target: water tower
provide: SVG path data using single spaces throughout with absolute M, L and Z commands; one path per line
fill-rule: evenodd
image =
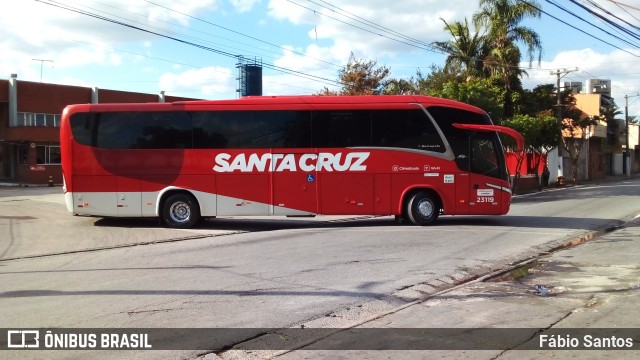
M 239 69 L 237 78 L 238 82 L 238 87 L 236 91 L 243 97 L 246 96 L 262 96 L 262 62 L 256 59 L 252 61 L 239 56 L 236 66 Z

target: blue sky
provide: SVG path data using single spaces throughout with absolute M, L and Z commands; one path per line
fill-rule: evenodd
M 390 68 L 394 78 L 410 78 L 418 69 L 427 74 L 431 64 L 442 65 L 446 56 L 429 50 L 424 44 L 448 39 L 441 18 L 451 22 L 471 17 L 478 9 L 478 1 L 471 0 L 253 0 L 23 0 L 12 3 L 12 11 L 0 12 L 0 78 L 7 78 L 17 72 L 19 80 L 38 81 L 151 93 L 163 91 L 170 95 L 211 99 L 237 98 L 237 55 L 264 63 L 263 89 L 264 95 L 310 94 L 335 85 L 338 70 L 344 65 L 352 51 L 357 59 L 372 60 Z M 592 78 L 611 79 L 614 98 L 622 110 L 625 95 L 636 95 L 640 90 L 640 48 L 633 45 L 640 42 L 610 27 L 578 7 L 577 2 L 586 6 L 599 5 L 640 28 L 640 0 L 538 1 L 543 10 L 597 37 L 590 37 L 545 15 L 541 19 L 529 20 L 526 24 L 540 34 L 544 50 L 542 62 L 527 70 L 529 77 L 522 80 L 526 87 L 555 82 L 555 77 L 549 73 L 557 68 L 580 69 L 567 75 L 562 81 L 585 81 Z M 146 30 L 146 32 L 74 12 L 59 6 L 90 13 Z M 630 115 L 640 115 L 640 96 L 629 98 Z M 581 17 L 586 23 L 553 6 L 554 2 Z M 183 42 L 167 39 L 151 32 L 177 38 Z M 184 42 L 191 42 L 214 51 L 188 45 Z M 592 27 L 588 23 L 604 28 L 609 34 Z M 617 39 L 613 35 L 627 40 L 630 44 Z M 287 73 L 270 68 L 288 69 Z M 402 35 L 404 40 L 393 40 Z

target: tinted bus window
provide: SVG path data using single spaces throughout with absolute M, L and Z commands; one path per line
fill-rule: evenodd
M 83 145 L 90 146 L 94 146 L 92 139 L 93 129 L 94 117 L 88 114 L 84 113 L 76 113 L 70 116 L 69 122 L 73 137 L 78 143 Z
M 186 112 L 180 111 L 172 112 L 147 112 L 125 113 L 132 118 L 132 125 L 131 148 L 144 149 L 183 149 L 192 147 L 192 133 L 191 120 Z
M 473 137 L 471 143 L 471 171 L 477 173 L 497 178 L 503 178 L 501 171 L 500 161 L 495 146 L 496 146 L 495 142 L 490 139 L 485 139 L 477 137 Z
M 128 113 L 118 113 L 107 112 L 103 113 L 97 113 L 90 119 L 92 130 L 92 141 L 91 145 L 95 147 L 115 149 L 124 149 L 130 147 L 131 139 L 132 116 Z
M 76 113 L 71 116 L 70 121 L 73 136 L 78 143 L 88 146 L 118 149 L 129 147 L 131 136 L 131 117 L 122 113 Z
M 439 152 L 444 153 L 446 149 L 439 134 L 426 114 L 420 109 L 414 110 L 377 110 L 372 112 L 372 146 L 408 148 Z
M 312 119 L 313 123 L 313 147 L 323 148 L 369 146 L 371 145 L 371 111 L 367 110 L 358 110 L 354 111 L 313 111 Z
M 453 127 L 452 123 L 481 124 L 485 124 L 490 125 L 491 123 L 490 118 L 485 114 L 480 114 L 464 110 L 453 108 L 435 106 L 426 108 L 442 131 L 447 139 L 451 136 L 455 136 L 466 132 Z
M 482 124 L 492 124 L 488 115 L 480 114 L 468 111 L 453 108 L 433 106 L 433 107 L 426 108 L 442 131 L 450 145 L 454 153 L 457 166 L 464 171 L 469 171 L 469 157 L 470 153 L 469 138 L 469 132 L 451 126 L 454 123 Z
M 192 147 L 190 118 L 183 112 L 104 112 L 86 114 L 80 113 L 72 115 L 70 120 L 73 136 L 81 144 L 100 148 L 117 149 L 126 149 L 130 148 L 145 149 L 183 149 Z
M 310 113 L 306 111 L 218 111 L 214 112 L 193 112 L 194 148 L 292 148 L 309 147 L 311 143 L 310 118 Z

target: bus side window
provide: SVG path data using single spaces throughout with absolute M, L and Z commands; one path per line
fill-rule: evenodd
M 101 148 L 118 149 L 127 149 L 131 147 L 132 119 L 133 117 L 131 112 L 104 112 L 100 113 L 96 113 L 94 122 L 92 140 L 93 146 Z
M 449 142 L 451 146 L 454 153 L 456 163 L 458 167 L 461 171 L 470 171 L 469 165 L 470 161 L 469 138 L 468 136 L 463 136 L 461 137 L 453 137 L 449 138 Z
M 476 173 L 498 178 L 500 177 L 499 163 L 493 142 L 487 139 L 477 138 L 472 138 L 471 147 L 471 171 Z
M 300 148 L 309 147 L 311 142 L 310 111 L 270 110 L 258 111 L 212 111 L 192 112 L 194 148 L 214 148 L 218 149 L 227 148 L 239 148 L 243 149 L 258 148 Z
M 229 135 L 225 130 L 225 124 L 222 117 L 223 112 L 217 111 L 202 111 L 198 112 L 191 112 L 193 131 L 193 148 L 200 149 L 212 148 L 217 149 L 223 149 L 228 147 L 229 139 Z
M 70 125 L 73 136 L 74 139 L 80 144 L 88 146 L 95 146 L 94 140 L 94 131 L 95 115 L 87 113 L 74 113 L 69 120 Z
M 132 141 L 131 148 L 144 149 L 184 149 L 192 147 L 192 131 L 191 120 L 185 111 L 173 111 L 171 112 L 141 112 L 133 113 L 132 136 Z
M 305 148 L 311 146 L 310 112 L 306 111 L 273 110 L 269 111 L 255 111 L 252 122 L 255 127 L 255 135 L 252 146 L 258 148 Z
M 442 140 L 439 134 L 426 114 L 421 109 L 410 110 L 402 109 L 392 110 L 376 110 L 372 112 L 372 146 L 407 148 L 444 153 L 446 149 Z
M 313 137 L 311 146 L 320 148 L 370 146 L 371 144 L 371 111 L 367 110 L 339 111 L 335 110 L 328 111 L 312 111 L 312 131 Z

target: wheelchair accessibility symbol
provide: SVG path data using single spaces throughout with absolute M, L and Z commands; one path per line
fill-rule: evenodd
M 315 180 L 315 176 L 313 174 L 309 174 L 308 176 L 307 174 L 307 181 L 310 182 L 314 182 Z

